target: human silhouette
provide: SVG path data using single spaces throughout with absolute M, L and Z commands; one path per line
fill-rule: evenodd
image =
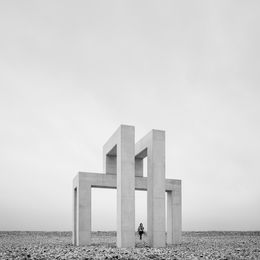
M 144 227 L 142 223 L 141 222 L 138 228 L 138 232 L 140 237 L 140 240 L 142 240 L 142 236 L 144 233 Z

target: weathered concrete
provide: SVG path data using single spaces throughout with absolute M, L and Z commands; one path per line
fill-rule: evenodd
M 170 244 L 178 244 L 181 242 L 182 234 L 182 211 L 181 204 L 182 206 L 181 186 L 181 182 L 180 180 L 176 180 L 175 185 L 174 183 L 172 191 L 167 191 L 167 243 Z
M 75 195 L 75 189 L 78 189 L 79 183 L 83 183 L 83 185 L 79 185 L 82 189 L 84 184 L 89 193 L 89 188 L 98 188 L 117 189 L 117 175 L 113 174 L 92 173 L 88 172 L 79 172 L 75 177 L 73 181 L 74 207 L 74 215 L 73 244 L 76 245 L 89 245 L 91 241 L 90 239 L 91 233 L 91 228 L 90 230 L 91 222 L 91 193 L 85 194 L 90 200 L 86 208 L 88 211 L 89 217 L 85 218 L 85 226 L 86 226 L 84 235 L 81 231 L 82 235 L 76 239 L 77 235 L 77 230 L 80 228 L 76 226 L 79 221 L 74 219 L 81 215 L 77 212 L 80 210 L 77 202 L 78 198 Z M 167 244 L 175 244 L 180 243 L 181 239 L 181 181 L 173 179 L 165 179 L 164 186 L 164 192 L 167 192 Z M 148 183 L 148 177 L 135 177 L 135 190 L 147 191 Z M 82 205 L 81 208 L 82 211 Z
M 116 169 L 117 181 L 117 247 L 135 247 L 135 174 L 134 176 L 135 170 L 134 153 L 135 131 L 133 126 L 121 125 L 103 147 L 104 164 L 105 168 L 105 173 L 110 174 L 115 174 L 114 170 Z
M 74 202 L 73 215 L 74 221 L 73 243 L 76 245 L 89 245 L 91 242 L 91 187 L 90 183 L 79 175 L 77 179 L 74 182 L 73 189 L 73 193 L 74 197 L 73 198 Z
M 73 178 L 74 187 L 77 187 L 79 180 L 87 182 L 91 187 L 92 188 L 99 188 L 116 189 L 117 187 L 117 176 L 115 175 L 111 175 L 100 173 L 84 172 L 80 172 Z M 135 177 L 135 190 L 147 191 L 147 185 L 148 177 Z M 169 192 L 175 189 L 180 182 L 180 180 L 172 179 L 165 179 L 164 188 L 164 192 Z
M 135 243 L 135 190 L 147 190 L 147 197 L 148 239 L 151 247 L 165 247 L 165 192 L 167 192 L 167 244 L 180 243 L 181 239 L 181 180 L 165 179 L 165 131 L 153 130 L 144 137 L 134 147 L 134 127 L 130 126 L 121 125 L 103 147 L 104 170 L 105 174 L 79 172 L 73 181 L 73 245 L 88 245 L 91 241 L 91 188 L 117 188 L 117 247 L 134 247 Z M 147 156 L 147 166 L 148 176 L 143 178 L 143 159 Z
M 147 196 L 147 221 L 148 227 L 147 229 L 148 241 L 151 247 L 165 247 L 165 189 L 164 185 L 165 181 L 165 132 L 158 130 L 153 130 L 149 133 L 138 142 L 135 147 L 135 155 L 136 161 L 147 157 L 147 175 L 148 179 Z

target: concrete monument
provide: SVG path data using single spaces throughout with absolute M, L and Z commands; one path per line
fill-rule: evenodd
M 91 244 L 91 188 L 110 188 L 117 189 L 117 247 L 135 247 L 135 190 L 143 190 L 147 191 L 147 231 L 149 245 L 152 247 L 163 247 L 166 245 L 165 228 L 165 192 L 167 192 L 167 244 L 176 244 L 181 242 L 182 223 L 181 206 L 181 180 L 165 179 L 165 132 L 160 130 L 153 130 L 135 144 L 135 130 L 133 126 L 121 125 L 103 147 L 103 158 L 104 174 L 79 172 L 73 180 L 73 245 L 87 245 Z M 143 159 L 147 157 L 147 177 L 143 177 Z

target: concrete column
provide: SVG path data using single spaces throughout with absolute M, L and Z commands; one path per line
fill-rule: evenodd
M 104 146 L 103 149 L 104 166 L 104 170 L 106 174 L 117 174 L 117 247 L 135 247 L 135 163 L 134 159 L 135 131 L 133 126 L 121 125 Z
M 179 185 L 175 185 L 174 190 L 167 192 L 167 243 L 170 244 L 177 244 L 181 243 L 182 235 L 182 223 L 181 194 L 181 181 L 179 181 Z
M 75 188 L 73 184 L 73 224 L 72 239 L 72 244 L 75 245 L 77 244 L 77 188 L 76 186 Z
M 153 130 L 149 133 L 136 144 L 135 150 L 136 160 L 145 158 L 147 155 L 147 226 L 147 232 L 149 245 L 152 247 L 165 247 L 165 132 L 158 130 Z M 139 175 L 141 174 L 137 171 L 136 171 Z
M 77 240 L 78 226 L 77 222 L 78 206 L 78 189 L 79 179 L 79 175 L 77 174 L 73 180 L 73 188 L 72 192 L 73 196 L 72 203 L 73 201 L 73 222 L 72 237 L 72 241 L 73 245 L 77 245 Z
M 90 245 L 91 243 L 91 187 L 89 183 L 79 178 L 79 184 L 77 190 L 77 196 L 76 201 L 77 205 L 76 218 L 76 245 Z
M 117 179 L 117 228 L 118 232 L 117 241 L 117 247 L 135 247 L 135 174 L 134 149 L 135 142 L 134 131 L 134 127 L 121 127 L 121 143 L 118 147 L 117 166 L 118 164 Z
M 148 238 L 149 242 L 152 247 L 165 247 L 165 132 L 157 130 L 152 130 L 152 141 L 148 148 L 147 162 L 148 160 L 147 171 L 148 182 L 147 185 L 147 204 L 148 216 L 147 214 L 148 222 Z

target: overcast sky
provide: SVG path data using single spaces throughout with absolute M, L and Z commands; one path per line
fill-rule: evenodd
M 102 146 L 121 123 L 136 126 L 136 141 L 152 129 L 166 130 L 166 177 L 183 180 L 183 230 L 260 230 L 260 136 L 260 30 L 259 1 L 64 1 L 21 1 L 1 0 L 0 5 L 0 230 L 70 230 L 72 226 L 72 180 L 78 171 L 102 172 Z M 95 189 L 92 193 L 92 230 L 116 230 L 116 190 Z M 146 229 L 146 192 L 138 191 L 136 195 L 136 223 L 143 222 Z

